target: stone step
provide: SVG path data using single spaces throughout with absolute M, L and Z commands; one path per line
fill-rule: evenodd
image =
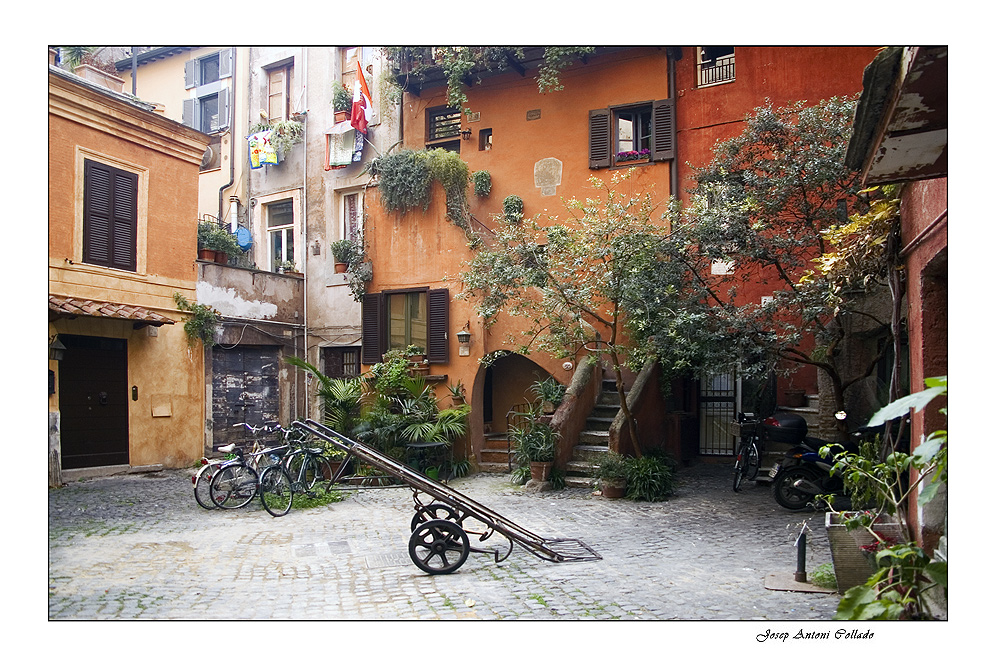
M 566 472 L 583 476 L 592 476 L 597 466 L 590 461 L 584 460 L 572 460 L 567 462 L 566 467 Z
M 489 442 L 480 450 L 479 463 L 502 463 L 506 466 L 508 459 L 507 445 L 505 441 L 501 443 L 495 442 Z
M 609 432 L 605 430 L 585 430 L 580 433 L 578 442 L 581 444 L 598 445 L 602 445 L 607 446 L 609 437 Z
M 605 442 L 604 444 L 579 444 L 574 447 L 573 453 L 574 461 L 584 461 L 591 462 L 596 460 L 600 455 L 608 452 L 608 446 Z
M 501 473 L 505 474 L 509 472 L 507 463 L 490 462 L 480 461 L 478 464 L 480 472 L 491 473 Z
M 567 487 L 576 488 L 594 488 L 594 479 L 590 477 L 565 476 L 564 481 Z

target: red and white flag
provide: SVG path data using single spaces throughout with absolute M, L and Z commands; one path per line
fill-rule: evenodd
M 372 103 L 368 87 L 364 76 L 360 61 L 357 62 L 357 80 L 355 84 L 351 118 L 351 126 L 361 133 L 367 134 L 367 128 L 372 116 Z

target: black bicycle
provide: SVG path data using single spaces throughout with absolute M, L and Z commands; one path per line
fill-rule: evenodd
M 735 426 L 739 428 L 740 440 L 734 467 L 733 490 L 738 493 L 745 479 L 755 479 L 758 473 L 760 464 L 760 453 L 758 445 L 760 441 L 760 422 L 754 419 L 752 414 L 739 413 Z

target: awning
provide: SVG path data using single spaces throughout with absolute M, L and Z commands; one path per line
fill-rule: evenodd
M 161 315 L 143 307 L 55 295 L 49 294 L 49 304 L 50 320 L 62 317 L 74 318 L 80 316 L 101 317 L 128 320 L 133 321 L 136 328 L 151 325 L 156 327 L 166 324 L 175 324 L 175 321 Z

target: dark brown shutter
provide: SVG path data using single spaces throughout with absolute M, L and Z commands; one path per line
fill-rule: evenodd
M 609 167 L 611 163 L 611 114 L 609 109 L 589 110 L 589 168 L 594 169 Z
M 674 99 L 665 99 L 653 102 L 652 117 L 651 160 L 673 160 L 676 156 L 675 145 L 676 141 L 675 104 Z
M 84 167 L 84 229 L 83 262 L 132 271 L 136 271 L 136 254 L 138 175 L 92 161 L 86 159 Z
M 381 293 L 364 294 L 362 305 L 362 364 L 374 364 L 380 362 L 384 348 L 384 332 L 383 301 Z
M 429 290 L 428 297 L 428 361 L 432 363 L 447 363 L 449 359 L 449 343 L 448 339 L 450 298 L 448 289 Z
M 115 170 L 115 183 L 113 210 L 112 265 L 116 268 L 132 271 L 136 270 L 137 203 L 138 178 L 136 174 Z

